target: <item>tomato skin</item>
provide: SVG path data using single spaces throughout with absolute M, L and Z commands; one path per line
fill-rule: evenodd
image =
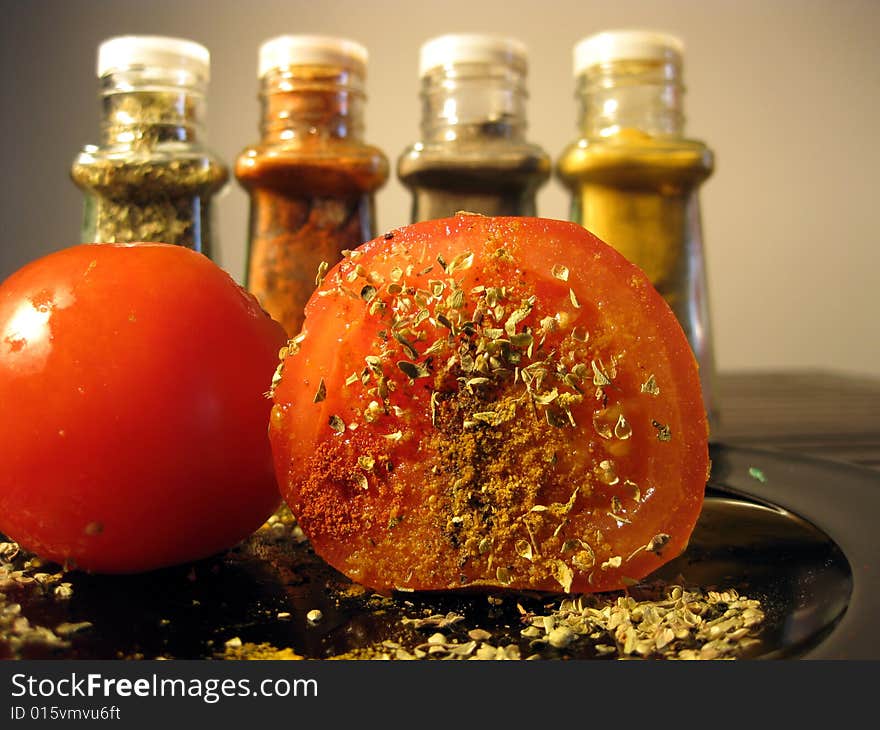
M 207 557 L 238 542 L 259 526 L 280 502 L 265 429 L 271 405 L 264 395 L 286 337 L 281 327 L 260 309 L 256 301 L 209 259 L 185 248 L 163 244 L 83 244 L 64 249 L 27 264 L 0 285 L 0 464 L 0 530 L 43 558 L 97 572 L 124 573 L 144 571 Z
M 701 509 L 708 470 L 708 432 L 695 359 L 672 312 L 641 271 L 581 227 L 560 220 L 458 216 L 406 226 L 365 244 L 328 274 L 307 306 L 304 328 L 285 358 L 275 388 L 270 430 L 280 490 L 318 553 L 350 578 L 378 590 L 427 590 L 481 587 L 563 592 L 610 591 L 642 578 L 683 550 Z M 474 358 L 500 336 L 497 362 L 476 370 Z M 524 368 L 535 365 L 546 372 L 540 384 L 525 387 Z M 425 368 L 416 378 L 398 365 L 403 360 Z M 513 322 L 510 314 L 529 301 L 528 314 Z M 454 333 L 439 315 L 459 321 Z M 495 293 L 502 289 L 502 310 L 495 309 Z M 447 263 L 466 262 L 450 276 Z

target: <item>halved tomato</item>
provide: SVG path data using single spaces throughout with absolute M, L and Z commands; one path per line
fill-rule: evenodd
M 270 432 L 280 490 L 320 556 L 355 581 L 378 590 L 430 590 L 482 586 L 523 590 L 585 592 L 615 589 L 642 578 L 684 549 L 701 508 L 708 469 L 707 424 L 695 359 L 672 312 L 641 271 L 580 226 L 548 219 L 461 215 L 402 227 L 356 249 L 326 275 L 308 304 L 303 331 L 292 340 L 276 376 Z

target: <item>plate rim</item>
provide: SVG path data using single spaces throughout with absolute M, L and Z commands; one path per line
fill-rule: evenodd
M 710 441 L 711 472 L 707 487 L 768 505 L 782 508 L 805 520 L 826 534 L 840 549 L 852 569 L 853 589 L 846 610 L 824 639 L 799 656 L 803 659 L 880 659 L 880 573 L 878 537 L 880 530 L 871 518 L 880 511 L 880 471 L 847 462 L 751 445 L 728 444 L 723 441 Z M 760 468 L 764 480 L 750 474 L 749 467 Z

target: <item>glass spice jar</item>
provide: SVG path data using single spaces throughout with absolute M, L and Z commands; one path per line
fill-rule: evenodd
M 714 155 L 704 142 L 684 137 L 683 43 L 677 37 L 650 31 L 607 31 L 583 39 L 574 47 L 574 67 L 580 111 L 580 137 L 566 148 L 557 163 L 557 175 L 572 193 L 571 217 L 638 265 L 668 302 L 683 328 L 700 366 L 703 393 L 710 424 L 716 424 L 719 416 L 714 390 L 715 368 L 698 188 L 714 170 Z
M 527 56 L 525 47 L 514 39 L 478 34 L 451 34 L 430 39 L 420 49 L 421 97 L 422 101 L 421 140 L 408 147 L 398 159 L 398 177 L 412 193 L 411 222 L 450 216 L 460 210 L 489 215 L 536 215 L 536 193 L 551 175 L 551 159 L 539 146 L 526 142 Z
M 388 160 L 382 151 L 364 142 L 365 82 L 368 54 L 363 46 L 347 39 L 306 35 L 283 35 L 265 42 L 259 49 L 260 98 L 262 106 L 260 142 L 243 150 L 237 158 L 234 175 L 251 196 L 246 286 L 256 296 L 266 311 L 284 326 L 290 336 L 296 335 L 302 327 L 304 306 L 315 288 L 319 267 L 338 263 L 343 252 L 375 237 L 375 193 L 388 179 Z
M 206 88 L 209 80 L 210 57 L 207 48 L 190 40 L 157 36 L 124 36 L 109 39 L 99 46 L 97 67 L 102 105 L 101 145 L 87 145 L 72 164 L 71 178 L 85 193 L 82 242 L 162 242 L 186 246 L 212 257 L 211 199 L 225 184 L 229 175 L 227 167 L 203 145 Z

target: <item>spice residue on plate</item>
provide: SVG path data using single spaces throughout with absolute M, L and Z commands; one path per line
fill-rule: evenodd
M 166 594 L 180 596 L 177 607 L 162 607 L 163 623 L 154 647 L 148 635 L 127 636 L 125 632 L 144 618 L 140 616 L 121 617 L 94 602 L 119 590 L 116 577 L 91 577 L 50 567 L 10 542 L 0 542 L 0 658 L 56 657 L 152 659 L 196 658 L 181 647 L 190 647 L 195 632 L 206 646 L 202 658 L 242 660 L 259 659 L 303 659 L 426 660 L 443 659 L 512 660 L 595 659 L 732 659 L 755 656 L 766 624 L 763 602 L 731 588 L 717 589 L 662 582 L 643 583 L 619 592 L 567 597 L 512 592 L 463 594 L 399 593 L 388 597 L 374 594 L 333 570 L 317 557 L 290 512 L 284 507 L 237 549 L 191 569 L 155 573 L 135 580 L 163 583 Z M 254 575 L 253 595 L 246 596 L 247 616 L 208 609 L 211 598 L 230 585 L 227 571 Z M 71 606 L 72 585 L 85 581 L 77 607 Z M 203 622 L 195 627 L 190 624 L 195 610 Z M 156 606 L 143 605 L 144 616 L 155 612 Z M 321 621 L 309 621 L 309 615 L 321 611 Z M 192 597 L 204 590 L 196 610 Z
M 72 596 L 71 583 L 66 580 L 64 572 L 48 566 L 40 559 L 20 549 L 17 543 L 0 541 L 0 659 L 10 659 L 41 655 L 69 648 L 69 636 L 91 626 L 89 622 L 72 623 L 63 620 L 50 627 L 32 623 L 23 611 L 20 601 L 22 597 L 35 596 L 47 602 L 65 604 Z

